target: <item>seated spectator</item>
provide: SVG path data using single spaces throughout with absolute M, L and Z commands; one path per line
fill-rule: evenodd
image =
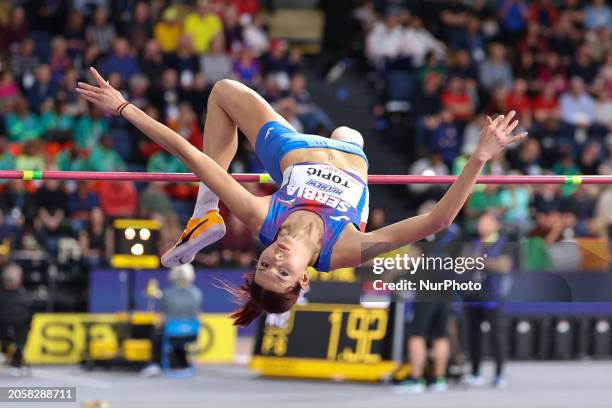
M 467 91 L 464 80 L 456 76 L 455 77 L 451 77 L 448 83 L 447 89 L 443 92 L 441 97 L 444 108 L 451 112 L 454 121 L 458 121 L 465 122 L 470 119 L 473 114 L 475 109 L 474 104 Z
M 49 66 L 53 77 L 58 81 L 63 75 L 66 70 L 72 67 L 72 61 L 67 52 L 68 47 L 66 40 L 62 37 L 55 37 L 51 44 L 51 54 L 49 62 Z
M 97 7 L 93 14 L 92 22 L 86 27 L 86 36 L 87 42 L 95 44 L 102 54 L 110 50 L 112 42 L 115 37 L 116 33 L 114 26 L 108 22 L 108 12 L 106 8 L 102 7 Z
M 29 205 L 31 208 L 31 217 L 34 217 L 34 228 L 40 235 L 42 244 L 49 253 L 55 255 L 57 252 L 59 239 L 64 236 L 71 233 L 69 223 L 66 216 L 67 210 L 67 195 L 61 182 L 57 180 L 45 180 L 40 188 L 30 197 L 32 201 Z
M 506 108 L 514 110 L 517 112 L 517 118 L 524 126 L 528 127 L 532 117 L 532 102 L 530 97 L 528 94 L 528 84 L 526 80 L 518 77 L 513 84 L 511 92 L 507 95 Z
M 580 155 L 579 159 L 578 164 L 581 174 L 590 175 L 597 175 L 601 164 L 602 152 L 600 143 L 596 142 L 589 142 L 585 147 Z
M 559 107 L 559 103 L 555 93 L 554 87 L 551 85 L 546 85 L 538 96 L 534 100 L 533 105 L 535 122 L 544 123 L 551 121 L 558 121 L 560 118 Z
M 149 40 L 146 44 L 143 52 L 141 58 L 139 65 L 143 74 L 150 79 L 156 79 L 161 77 L 165 69 L 165 64 L 161 47 L 159 43 L 155 40 Z M 157 85 L 157 82 L 153 81 L 152 86 L 154 89 Z
M 9 70 L 3 70 L 0 74 L 0 113 L 4 114 L 9 111 L 9 110 L 17 100 L 19 97 L 19 90 L 17 85 L 14 80 L 13 73 Z
M 15 158 L 13 154 L 7 149 L 8 145 L 8 141 L 5 135 L 0 135 L 0 170 L 15 170 Z M 6 182 L 6 180 L 3 181 Z M 3 184 L 5 183 L 0 183 Z
M 517 170 L 523 174 L 532 175 L 542 175 L 541 154 L 541 144 L 535 139 L 528 139 L 513 152 L 508 154 L 508 158 L 512 168 Z
M 509 43 L 512 43 L 520 37 L 526 28 L 529 15 L 529 3 L 525 0 L 500 0 L 498 8 L 500 24 L 503 32 L 503 35 Z
M 15 163 L 15 170 L 42 170 L 46 169 L 46 162 L 44 154 L 44 142 L 40 139 L 30 139 L 24 143 L 21 153 L 17 157 Z
M 180 101 L 179 88 L 179 79 L 176 71 L 172 69 L 166 69 L 163 72 L 159 86 L 152 89 L 151 96 L 151 101 L 160 112 L 162 117 L 164 117 L 168 120 L 175 119 L 178 114 L 178 106 Z
M 66 206 L 68 216 L 69 216 L 73 230 L 79 232 L 86 226 L 92 210 L 100 207 L 100 201 L 98 195 L 95 191 L 91 182 L 81 181 L 83 182 L 78 182 L 76 190 L 68 194 Z
M 536 23 L 541 26 L 545 28 L 549 28 L 554 26 L 559 19 L 559 10 L 554 1 L 552 0 L 541 0 L 538 2 L 532 2 L 529 9 L 530 13 L 529 21 Z
M 113 52 L 102 64 L 101 68 L 103 75 L 107 76 L 107 77 L 113 73 L 118 73 L 123 81 L 129 81 L 132 76 L 140 72 L 140 68 L 138 62 L 135 57 L 131 55 L 131 46 L 125 38 L 116 38 L 113 43 Z
M 435 152 L 431 152 L 427 156 L 417 159 L 410 167 L 408 173 L 416 175 L 439 176 L 449 175 L 449 170 L 447 166 L 444 162 L 441 155 Z M 427 200 L 434 199 L 439 199 L 443 193 L 444 189 L 440 185 L 418 184 L 410 184 L 407 187 L 414 199 L 414 205 L 411 206 L 416 210 L 419 205 Z
M 557 162 L 552 166 L 552 170 L 554 174 L 559 175 L 580 175 L 580 168 L 576 165 L 571 147 L 569 146 L 565 146 L 558 156 L 559 158 Z M 572 194 L 576 190 L 575 186 L 571 185 L 565 185 L 561 186 L 562 197 L 566 197 Z
M 243 37 L 243 28 L 240 22 L 240 18 L 237 7 L 231 5 L 226 7 L 223 14 L 223 20 L 225 43 L 227 52 L 232 52 L 244 48 Z
M 517 51 L 521 54 L 530 54 L 535 56 L 539 59 L 545 56 L 548 52 L 548 44 L 541 32 L 540 25 L 536 22 L 530 22 L 527 28 L 527 32 L 524 38 L 519 41 L 517 45 Z
M 59 171 L 89 171 L 89 163 L 88 159 L 89 155 L 88 150 L 80 149 L 75 145 L 71 143 L 68 147 L 59 152 L 55 158 L 55 164 Z
M 129 182 L 117 181 L 101 183 L 98 188 L 98 193 L 102 210 L 103 210 L 105 215 L 110 218 L 127 217 L 131 217 L 135 215 L 137 211 L 137 193 L 133 182 Z
M 594 121 L 595 125 L 599 127 L 603 133 L 607 133 L 612 132 L 612 96 L 607 90 L 602 88 L 597 94 L 598 98 L 595 102 L 595 112 Z
M 571 195 L 567 197 L 563 200 L 561 208 L 565 217 L 572 218 L 574 219 L 574 231 L 576 236 L 583 237 L 591 236 L 593 232 L 591 228 L 590 221 L 595 215 L 596 203 L 593 194 L 592 186 L 578 186 Z
M 560 187 L 557 185 L 543 185 L 533 191 L 534 193 L 532 198 L 531 207 L 532 216 L 539 214 L 547 214 L 553 212 L 560 212 L 562 203 Z
M 88 167 L 93 171 L 107 171 L 111 172 L 116 171 L 125 171 L 126 167 L 125 163 L 123 160 L 113 148 L 113 142 L 111 136 L 105 135 L 100 139 L 100 143 L 92 148 L 88 161 Z
M 489 55 L 480 66 L 479 77 L 480 83 L 486 90 L 490 91 L 498 86 L 502 86 L 506 89 L 510 89 L 512 85 L 513 79 L 512 69 L 504 54 L 506 54 L 505 49 L 501 44 L 496 43 L 489 46 Z
M 81 149 L 91 149 L 99 144 L 103 136 L 108 134 L 109 130 L 109 124 L 107 118 L 105 118 L 100 110 L 92 104 L 88 104 L 87 112 L 79 117 L 75 125 L 75 132 L 74 137 L 76 146 Z
M 25 374 L 23 370 L 24 360 L 24 351 L 30 327 L 32 312 L 31 300 L 29 296 L 22 285 L 23 277 L 23 270 L 16 264 L 9 264 L 2 270 L 2 286 L 0 290 L 0 352 L 6 352 L 11 345 L 15 347 L 9 362 L 9 375 L 16 377 L 22 376 Z
M 530 229 L 531 221 L 529 209 L 531 198 L 531 190 L 529 186 L 521 185 L 510 185 L 502 189 L 499 196 L 500 206 L 503 216 L 503 220 L 509 224 L 511 232 L 517 232 L 521 236 Z M 515 170 L 508 175 L 516 175 L 521 174 Z
M 244 46 L 251 50 L 255 57 L 259 57 L 268 51 L 270 44 L 268 36 L 264 28 L 263 18 L 260 14 L 256 14 L 244 28 L 243 32 Z
M 146 218 L 151 218 L 153 213 L 157 213 L 165 216 L 173 211 L 172 203 L 168 195 L 164 189 L 164 183 L 154 182 L 150 182 L 144 190 L 140 193 L 139 202 L 139 212 L 141 217 Z
M 271 44 L 269 53 L 263 57 L 262 68 L 263 75 L 275 74 L 280 90 L 286 90 L 289 86 L 289 76 L 293 73 L 295 68 L 290 59 L 288 53 L 289 50 L 287 41 L 282 40 L 274 40 Z
M 202 55 L 200 63 L 202 69 L 206 77 L 207 83 L 213 84 L 222 79 L 231 78 L 232 76 L 232 64 L 231 59 L 225 52 L 225 41 L 223 35 L 217 35 L 211 42 L 210 48 L 208 53 Z
M 197 115 L 189 104 L 189 103 L 184 102 L 179 105 L 178 117 L 175 120 L 169 121 L 168 126 L 181 135 L 199 150 L 202 150 L 203 146 L 203 136 L 200 122 Z
M 453 112 L 445 108 L 437 117 L 432 117 L 425 123 L 429 130 L 428 142 L 430 151 L 440 154 L 447 168 L 452 168 L 453 161 L 460 153 L 462 142 L 462 137 L 457 124 L 453 119 Z
M 136 74 L 130 79 L 129 84 L 129 98 L 130 102 L 141 109 L 146 108 L 150 103 L 148 94 L 149 84 L 149 79 L 145 75 L 141 74 Z
M 560 100 L 560 109 L 561 119 L 566 123 L 577 127 L 588 128 L 593 123 L 595 115 L 595 106 L 593 98 L 586 92 L 584 81 L 579 77 L 573 77 L 571 80 L 570 90 L 561 95 Z
M 607 5 L 605 0 L 592 0 L 591 5 L 585 8 L 585 25 L 587 29 L 591 30 L 603 28 L 607 28 L 612 30 L 612 10 L 609 5 Z
M 4 51 L 9 51 L 14 52 L 20 42 L 22 42 L 28 35 L 28 26 L 26 17 L 26 13 L 23 7 L 19 6 L 15 6 L 11 8 L 8 18 L 7 23 L 3 25 L 0 31 L 0 48 Z
M 259 63 L 249 49 L 243 47 L 239 52 L 233 64 L 233 77 L 251 87 L 257 86 L 261 81 L 261 76 Z
M 26 95 L 28 102 L 30 108 L 37 113 L 40 112 L 42 105 L 47 101 L 53 99 L 58 89 L 56 82 L 52 78 L 50 67 L 46 64 L 40 64 L 36 70 L 34 84 L 26 90 Z
M 568 75 L 571 77 L 580 77 L 587 85 L 591 85 L 597 76 L 598 70 L 598 63 L 594 60 L 592 47 L 588 43 L 584 43 L 576 50 L 574 59 L 568 68 Z
M 551 86 L 556 94 L 565 90 L 567 86 L 568 80 L 565 67 L 562 63 L 560 55 L 554 52 L 550 52 L 545 58 L 542 64 L 537 68 L 536 79 L 537 84 L 536 87 L 542 89 L 547 86 Z
M 171 53 L 175 52 L 177 47 L 179 38 L 182 34 L 182 27 L 176 7 L 170 6 L 163 11 L 162 18 L 154 25 L 154 38 L 156 39 L 164 53 Z
M 329 116 L 318 106 L 314 104 L 309 93 L 306 88 L 306 77 L 301 73 L 295 73 L 291 78 L 289 91 L 290 95 L 295 101 L 298 107 L 298 119 L 303 123 L 306 133 L 314 133 L 318 129 L 322 127 L 325 131 L 330 133 L 335 129 L 335 125 Z
M 68 14 L 66 24 L 62 31 L 62 35 L 66 42 L 68 55 L 72 58 L 78 57 L 83 51 L 85 47 L 84 15 L 77 10 L 71 10 Z
M 31 38 L 27 37 L 20 42 L 18 51 L 12 55 L 11 61 L 11 69 L 17 81 L 22 88 L 29 89 L 35 81 L 35 75 L 36 69 L 40 64 L 40 58 L 34 54 L 35 43 Z
M 153 32 L 153 25 L 151 17 L 151 7 L 149 3 L 144 1 L 138 1 L 134 7 L 131 19 L 125 23 L 122 31 L 129 42 L 133 49 L 139 50 L 143 48 Z
M 63 76 L 59 84 L 58 92 L 55 99 L 60 100 L 67 105 L 67 112 L 74 117 L 80 115 L 83 110 L 83 104 L 82 100 L 76 91 L 78 79 L 79 79 L 79 71 L 76 69 L 71 67 L 65 71 Z
M 103 211 L 98 207 L 94 207 L 88 213 L 88 219 L 85 228 L 81 229 L 79 233 L 79 243 L 84 261 L 87 266 L 95 268 L 107 265 L 112 253 L 112 230 L 107 224 Z
M 454 76 L 458 77 L 466 81 L 466 85 L 468 89 L 477 89 L 478 70 L 472 59 L 472 58 L 469 52 L 465 50 L 459 50 L 455 55 L 455 63 L 452 67 L 449 73 L 451 77 Z
M 298 110 L 297 105 L 293 99 L 287 97 L 280 100 L 276 103 L 275 109 L 284 119 L 288 121 L 291 126 L 298 132 L 303 132 L 303 125 L 297 116 Z
M 42 125 L 45 130 L 45 135 L 47 140 L 63 143 L 72 140 L 74 136 L 74 131 L 76 126 L 74 117 L 69 113 L 67 104 L 60 100 L 55 100 L 53 104 L 53 108 L 42 113 L 41 118 Z
M 176 71 L 179 77 L 179 81 L 183 87 L 188 87 L 192 85 L 195 74 L 200 71 L 200 63 L 198 58 L 194 53 L 192 40 L 190 36 L 186 35 L 182 35 L 179 39 L 177 48 L 175 53 L 167 55 L 167 60 L 166 65 Z
M 162 315 L 162 322 L 171 319 L 198 319 L 200 313 L 202 301 L 202 293 L 193 283 L 195 280 L 195 272 L 192 264 L 185 264 L 170 269 L 169 280 L 173 285 L 164 289 L 160 304 L 160 312 Z M 153 377 L 159 375 L 161 372 L 160 366 L 161 362 L 161 340 L 163 327 L 159 327 L 155 332 L 152 340 L 153 344 L 153 353 L 152 360 L 149 365 L 142 370 L 141 374 L 146 377 Z M 180 358 L 187 365 L 186 353 L 183 349 Z
M 372 29 L 368 34 L 365 40 L 365 53 L 370 63 L 375 67 L 379 69 L 383 68 L 387 59 L 394 59 L 400 57 L 405 39 L 404 30 L 400 23 L 399 14 L 395 9 L 391 8 L 387 11 L 383 21 L 375 23 Z
M 223 28 L 223 24 L 220 18 L 215 14 L 211 5 L 208 0 L 198 0 L 196 10 L 187 15 L 184 21 L 183 26 L 184 33 L 192 38 L 194 49 L 197 55 L 201 55 L 207 52 L 211 43 L 212 39 L 222 32 Z
M 444 60 L 446 56 L 446 46 L 438 40 L 423 26 L 423 20 L 419 17 L 413 16 L 403 34 L 404 36 L 400 50 L 401 55 L 409 57 L 414 67 L 421 67 L 426 61 L 428 55 L 432 53 L 436 55 L 439 60 Z

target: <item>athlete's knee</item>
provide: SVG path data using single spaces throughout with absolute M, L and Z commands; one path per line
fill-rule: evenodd
M 217 81 L 213 87 L 212 92 L 215 95 L 220 94 L 222 95 L 230 93 L 230 92 L 240 90 L 240 88 L 245 86 L 245 85 L 237 81 L 230 79 L 222 79 Z
M 333 131 L 330 137 L 333 139 L 339 140 L 347 142 L 355 143 L 362 147 L 364 146 L 364 140 L 360 132 L 359 132 L 354 129 L 344 126 L 340 126 Z

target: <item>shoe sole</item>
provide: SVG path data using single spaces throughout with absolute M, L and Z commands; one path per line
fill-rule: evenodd
M 166 267 L 173 267 L 192 262 L 198 252 L 202 249 L 220 240 L 225 234 L 226 230 L 224 225 L 217 225 L 210 228 L 210 229 L 199 236 L 179 246 L 175 246 L 162 255 L 161 260 L 162 265 Z

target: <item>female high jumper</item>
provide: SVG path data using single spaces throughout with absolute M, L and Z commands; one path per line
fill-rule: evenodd
M 369 233 L 363 232 L 368 214 L 367 159 L 363 150 L 363 139 L 360 133 L 347 127 L 339 127 L 327 138 L 299 133 L 258 94 L 243 84 L 230 80 L 222 80 L 216 83 L 208 100 L 202 153 L 181 136 L 125 100 L 123 96 L 91 68 L 97 86 L 79 82 L 77 92 L 106 112 L 123 117 L 172 154 L 181 159 L 201 181 L 193 215 L 175 246 L 162 255 L 162 264 L 168 267 L 191 262 L 199 250 L 220 239 L 225 234 L 225 225 L 217 207 L 220 199 L 267 246 L 260 255 L 254 272 L 246 274 L 244 285 L 231 291 L 243 301 L 241 308 L 231 315 L 236 325 L 247 325 L 264 311 L 277 314 L 289 310 L 309 283 L 308 266 L 324 271 L 359 265 L 377 254 L 376 244 L 385 243 L 384 252 L 419 240 L 448 226 L 462 208 L 486 162 L 498 154 L 508 145 L 524 138 L 526 133 L 511 135 L 519 121 L 512 121 L 515 112 L 492 119 L 481 134 L 477 147 L 458 178 L 429 213 L 413 217 Z M 239 128 L 243 133 L 272 178 L 281 187 L 272 196 L 260 197 L 251 194 L 228 174 L 228 168 L 237 151 Z M 369 248 L 368 256 L 361 255 Z

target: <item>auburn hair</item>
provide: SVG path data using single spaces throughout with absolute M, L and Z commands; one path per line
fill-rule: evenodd
M 298 300 L 301 289 L 299 283 L 294 287 L 286 291 L 281 293 L 268 290 L 255 283 L 255 273 L 251 272 L 244 274 L 244 283 L 238 288 L 224 283 L 223 288 L 231 294 L 234 298 L 235 302 L 241 305 L 239 309 L 233 312 L 230 316 L 234 321 L 234 326 L 246 326 L 262 314 L 263 311 L 270 313 L 283 313 L 289 310 Z

